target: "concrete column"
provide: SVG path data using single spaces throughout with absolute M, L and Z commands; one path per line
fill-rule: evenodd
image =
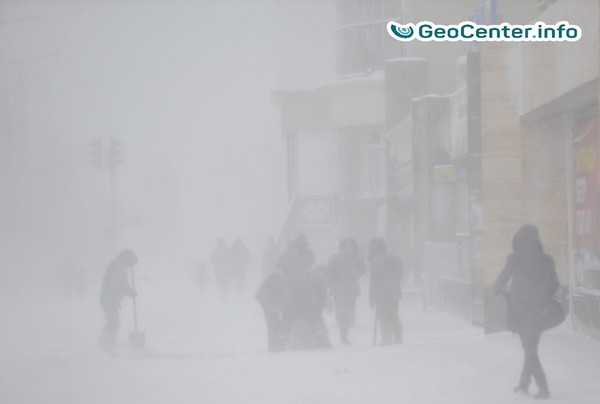
M 481 47 L 481 100 L 482 176 L 483 247 L 484 317 L 484 329 L 486 333 L 503 329 L 505 305 L 501 298 L 494 297 L 492 291 L 493 283 L 503 267 L 507 256 L 512 250 L 511 241 L 515 232 L 523 223 L 523 168 L 521 163 L 523 154 L 518 107 L 519 81 L 519 66 L 514 45 L 509 43 L 486 43 Z

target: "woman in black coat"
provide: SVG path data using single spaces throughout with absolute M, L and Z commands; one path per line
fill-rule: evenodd
M 532 225 L 523 225 L 513 238 L 513 252 L 508 257 L 504 269 L 497 279 L 494 288 L 495 293 L 504 295 L 507 299 L 508 304 L 507 313 L 507 328 L 520 336 L 524 351 L 524 363 L 519 383 L 513 391 L 527 394 L 532 376 L 540 389 L 535 398 L 551 398 L 544 372 L 538 356 L 538 350 L 541 334 L 544 330 L 543 310 L 559 289 L 559 284 L 553 259 L 544 252 L 537 227 Z M 506 293 L 505 288 L 512 279 L 510 290 Z

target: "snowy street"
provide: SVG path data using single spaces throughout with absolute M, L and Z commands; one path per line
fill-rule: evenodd
M 0 404 L 503 404 L 545 401 L 569 404 L 600 404 L 600 0 L 145 0 L 0 0 Z
M 372 312 L 367 309 L 364 297 L 360 299 L 357 329 L 351 333 L 352 346 L 340 347 L 332 314 L 326 316 L 334 349 L 327 351 L 307 351 L 270 354 L 266 352 L 264 323 L 258 306 L 248 298 L 232 302 L 225 309 L 211 288 L 202 296 L 188 284 L 160 283 L 161 289 L 150 282 L 140 287 L 141 329 L 147 333 L 148 353 L 130 353 L 126 345 L 127 335 L 132 329 L 129 300 L 124 302 L 121 331 L 119 337 L 121 354 L 116 358 L 109 357 L 95 345 L 97 333 L 103 323 L 99 309 L 91 297 L 83 302 L 56 300 L 53 304 L 28 308 L 33 322 L 22 321 L 18 327 L 4 304 L 2 345 L 9 352 L 2 352 L 0 371 L 0 402 L 5 403 L 234 403 L 249 402 L 272 403 L 484 403 L 522 402 L 533 399 L 512 394 L 520 370 L 522 353 L 518 338 L 506 332 L 483 337 L 481 329 L 441 312 L 424 312 L 416 295 L 404 298 L 401 311 L 405 332 L 405 344 L 388 347 L 372 347 Z M 574 335 L 568 323 L 543 335 L 540 353 L 548 378 L 555 403 L 596 403 L 600 388 L 600 343 Z M 153 296 L 154 308 L 143 298 L 144 294 Z M 169 304 L 162 307 L 156 302 L 165 302 L 168 296 Z M 96 317 L 87 314 L 94 310 L 99 313 Z M 12 303 L 26 304 L 18 300 Z

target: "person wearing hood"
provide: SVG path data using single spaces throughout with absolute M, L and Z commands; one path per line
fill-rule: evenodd
M 366 271 L 364 258 L 359 253 L 356 241 L 352 238 L 345 238 L 340 241 L 339 245 L 338 252 L 330 257 L 327 268 L 327 274 L 331 295 L 333 299 L 335 312 L 340 334 L 341 343 L 345 345 L 351 344 L 348 336 L 350 328 L 354 326 L 355 318 L 355 308 L 356 300 L 361 294 L 360 289 L 359 280 Z
M 307 237 L 304 234 L 299 235 L 293 240 L 289 242 L 287 247 L 280 259 L 277 265 L 277 268 L 281 269 L 286 276 L 291 277 L 295 277 L 301 274 L 302 272 L 311 268 L 316 264 L 316 259 L 314 254 L 310 248 Z
M 515 393 L 521 393 L 528 394 L 529 386 L 533 377 L 539 389 L 536 398 L 549 399 L 550 394 L 545 374 L 538 355 L 538 349 L 542 332 L 545 328 L 543 322 L 543 312 L 546 305 L 554 296 L 558 292 L 560 287 L 553 259 L 545 253 L 539 236 L 539 232 L 536 226 L 528 224 L 523 226 L 518 230 L 513 239 L 513 251 L 508 257 L 503 270 L 498 277 L 494 286 L 495 294 L 506 296 L 508 305 L 506 322 L 508 330 L 517 333 L 520 337 L 524 352 L 524 360 L 519 383 L 514 389 Z M 506 290 L 510 281 L 510 290 Z
M 399 303 L 401 296 L 401 285 L 403 270 L 402 263 L 398 257 L 388 252 L 384 238 L 373 238 L 370 243 L 370 250 L 368 259 L 370 266 L 370 306 L 376 310 L 376 318 L 380 325 L 383 345 L 389 345 L 395 343 L 403 343 L 402 327 L 399 316 Z
M 325 268 L 317 265 L 315 268 L 307 269 L 294 278 L 288 278 L 288 312 L 291 316 L 283 318 L 284 325 L 283 329 L 287 339 L 288 347 L 294 350 L 332 348 L 328 335 L 328 330 L 323 317 L 323 311 L 326 307 L 328 283 L 325 274 Z
M 132 250 L 126 249 L 121 252 L 107 267 L 102 283 L 100 303 L 105 315 L 106 322 L 99 339 L 99 343 L 102 348 L 108 352 L 113 351 L 120 324 L 119 315 L 122 300 L 126 296 L 133 298 L 137 298 L 137 292 L 130 286 L 128 278 L 127 269 L 137 263 L 138 259 Z
M 282 328 L 282 318 L 286 295 L 288 291 L 284 276 L 280 271 L 275 271 L 265 278 L 254 296 L 261 306 L 264 315 L 267 328 L 267 344 L 269 352 L 275 352 L 285 350 L 286 346 L 286 340 Z

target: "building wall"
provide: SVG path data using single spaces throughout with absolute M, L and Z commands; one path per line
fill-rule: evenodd
M 404 57 L 421 57 L 430 60 L 431 88 L 433 94 L 447 94 L 453 92 L 456 87 L 455 63 L 458 57 L 466 53 L 467 47 L 464 43 L 443 43 L 414 41 L 406 43 L 399 42 L 388 36 L 385 26 L 389 20 L 417 23 L 424 20 L 432 21 L 439 24 L 454 24 L 466 20 L 483 5 L 483 0 L 462 0 L 454 3 L 444 0 L 338 0 L 336 4 L 338 18 L 337 41 L 338 77 L 345 78 L 355 76 L 367 76 L 384 69 L 384 61 Z
M 554 258 L 561 285 L 568 288 L 569 282 L 569 271 L 568 230 L 569 220 L 567 174 L 568 149 L 567 145 L 570 137 L 562 117 L 539 121 L 534 123 L 522 122 L 522 135 L 523 157 L 522 164 L 523 182 L 523 219 L 527 222 L 533 223 L 539 226 L 545 250 Z
M 548 24 L 564 21 L 581 26 L 582 36 L 578 42 L 539 42 L 521 43 L 520 48 L 523 68 L 521 80 L 522 84 L 521 113 L 525 114 L 580 86 L 597 78 L 599 68 L 597 55 L 598 51 L 598 2 L 594 0 L 559 0 L 548 8 L 536 20 L 543 21 Z
M 568 129 L 569 118 L 581 108 L 588 107 L 591 101 L 576 90 L 598 77 L 598 1 L 561 0 L 551 5 L 538 19 L 548 23 L 562 20 L 581 25 L 588 38 L 580 43 L 529 43 L 520 45 L 508 43 L 484 43 L 481 48 L 482 166 L 482 198 L 484 227 L 483 248 L 485 299 L 485 332 L 504 329 L 504 300 L 492 295 L 492 286 L 512 248 L 511 242 L 514 234 L 523 223 L 538 224 L 546 251 L 554 258 L 563 290 L 568 289 L 571 270 L 569 255 L 569 204 L 568 169 L 570 133 Z M 568 102 L 564 102 L 564 97 L 571 97 Z
M 468 51 L 468 46 L 461 42 L 427 42 L 413 41 L 406 44 L 406 57 L 421 57 L 430 60 L 430 85 L 432 94 L 448 94 L 454 92 L 457 86 L 455 64 L 457 59 Z M 431 21 L 437 24 L 457 24 L 468 19 L 475 11 L 483 5 L 483 0 L 463 0 L 456 2 L 449 2 L 445 0 L 411 0 L 404 2 L 404 13 L 407 17 L 406 21 L 416 23 L 423 21 Z
M 481 53 L 482 180 L 483 240 L 483 278 L 485 287 L 484 328 L 486 332 L 503 329 L 503 302 L 498 298 L 492 296 L 491 290 L 497 275 L 501 272 L 507 255 L 511 250 L 511 240 L 514 233 L 523 224 L 523 169 L 522 165 L 523 149 L 517 100 L 518 96 L 518 88 L 513 85 L 512 78 L 518 74 L 518 62 L 510 57 L 511 47 L 508 43 L 490 43 L 482 46 Z

